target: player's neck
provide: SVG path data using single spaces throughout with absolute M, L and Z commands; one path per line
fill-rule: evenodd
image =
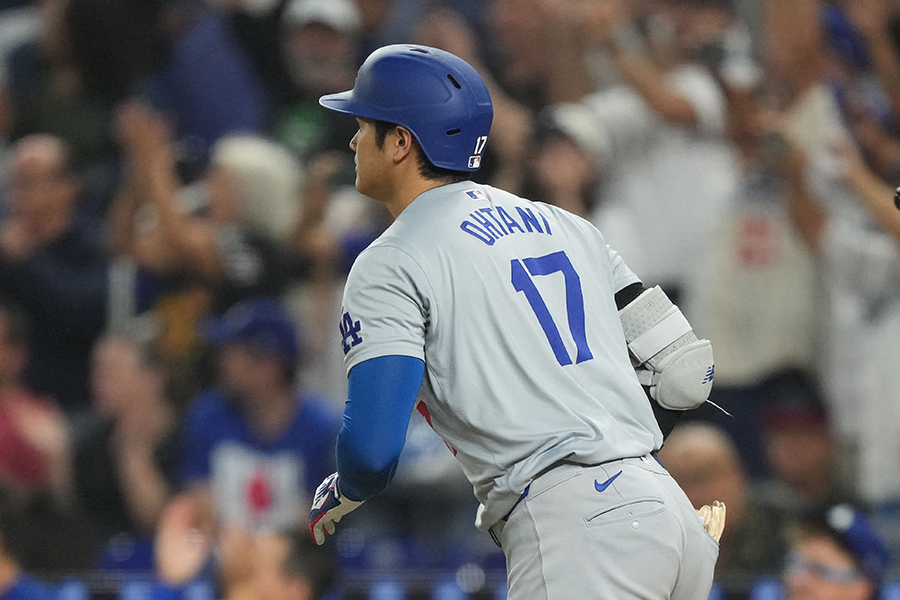
M 395 220 L 420 194 L 445 184 L 445 182 L 438 180 L 430 180 L 422 178 L 418 178 L 418 180 L 409 185 L 397 190 L 397 193 L 387 200 L 385 200 L 385 204 Z

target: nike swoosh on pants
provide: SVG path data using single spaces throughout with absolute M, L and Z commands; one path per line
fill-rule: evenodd
M 598 482 L 595 478 L 595 488 L 597 492 L 602 492 L 606 490 L 613 482 L 618 476 L 622 474 L 621 470 L 602 483 Z

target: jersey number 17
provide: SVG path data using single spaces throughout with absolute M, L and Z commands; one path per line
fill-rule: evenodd
M 564 275 L 567 319 L 570 332 L 576 346 L 575 364 L 594 358 L 587 343 L 585 328 L 585 317 L 583 296 L 580 278 L 564 250 L 543 256 L 521 259 L 512 259 L 511 264 L 511 282 L 516 291 L 524 293 L 541 326 L 560 366 L 572 365 L 572 359 L 564 344 L 558 327 L 549 311 L 545 301 L 535 284 L 532 278 L 560 272 Z

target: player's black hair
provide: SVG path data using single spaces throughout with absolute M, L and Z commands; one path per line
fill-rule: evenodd
M 289 542 L 289 551 L 282 565 L 284 576 L 306 580 L 310 586 L 314 600 L 321 598 L 334 587 L 336 567 L 333 553 L 328 549 L 316 545 L 309 534 L 309 530 L 297 528 L 284 533 Z
M 443 181 L 449 184 L 470 180 L 472 175 L 469 172 L 446 169 L 433 165 L 427 158 L 418 141 L 413 137 L 414 142 L 418 147 L 417 160 L 420 174 L 426 179 Z M 382 149 L 384 145 L 387 134 L 391 131 L 398 127 L 398 125 L 387 121 L 373 120 L 376 133 L 375 141 L 378 148 Z

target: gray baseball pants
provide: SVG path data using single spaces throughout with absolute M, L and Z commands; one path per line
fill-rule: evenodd
M 712 583 L 719 545 L 702 527 L 702 521 L 681 489 L 655 458 L 629 458 L 593 466 L 565 463 L 534 479 L 527 496 L 514 508 L 498 534 L 507 560 L 509 600 L 707 600 Z

